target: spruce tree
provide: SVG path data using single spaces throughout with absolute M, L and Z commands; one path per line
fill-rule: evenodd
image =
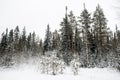
M 100 64 L 102 64 L 103 60 L 104 61 L 106 53 L 105 55 L 104 52 L 104 47 L 106 46 L 104 46 L 107 39 L 106 38 L 107 33 L 106 35 L 107 31 L 107 19 L 106 19 L 103 11 L 101 7 L 100 6 L 99 4 L 96 8 L 96 9 L 93 15 L 93 29 L 95 37 L 95 41 L 97 46 L 96 50 L 97 56 L 96 55 L 97 59 L 97 62 L 95 63 L 99 63 L 99 67 L 101 67 Z
M 22 39 L 21 43 L 22 41 L 22 51 L 26 51 L 26 37 L 27 39 L 26 34 L 26 30 L 24 26 L 21 38 Z
M 32 44 L 31 43 L 31 36 L 32 38 L 31 34 L 30 32 L 27 38 L 27 51 L 31 51 Z
M 14 42 L 14 38 L 13 33 L 14 35 L 13 30 L 12 28 L 9 33 L 8 40 L 8 50 L 9 52 L 13 52 L 14 50 L 14 44 L 13 46 Z
M 31 44 L 32 50 L 35 54 L 37 50 L 36 41 L 36 35 L 34 31 L 31 35 Z
M 75 32 L 74 45 L 75 52 L 79 54 L 80 55 L 82 48 L 82 41 L 80 36 L 80 32 L 76 26 Z
M 19 47 L 18 45 L 20 36 L 20 31 L 18 26 L 16 26 L 16 28 L 14 30 L 14 48 L 15 52 L 17 52 Z
M 63 56 L 64 61 L 65 61 L 68 65 L 70 61 L 71 61 L 73 49 L 73 32 L 71 24 L 70 26 L 70 21 L 69 21 L 67 12 L 67 8 L 66 6 L 66 10 L 65 19 L 64 17 L 63 22 L 61 22 L 62 29 L 61 30 L 61 34 L 62 38 L 61 43 L 61 49 Z
M 39 50 L 42 55 L 43 53 L 43 45 L 42 38 L 39 43 Z
M 83 53 L 85 54 L 82 54 L 86 57 L 84 63 L 85 61 L 84 65 L 86 66 L 89 64 L 89 60 L 88 57 L 89 59 L 90 50 L 89 45 L 90 43 L 88 39 L 90 36 L 90 31 L 91 19 L 91 15 L 90 14 L 85 7 L 85 3 L 84 5 L 84 9 L 81 13 L 79 19 L 80 17 L 79 21 L 81 24 L 81 26 L 83 34 L 83 47 L 84 45 L 83 49 Z
M 6 53 L 6 50 L 8 45 L 8 29 L 6 29 L 6 33 L 3 32 L 2 35 L 1 43 L 0 43 L 0 50 L 2 55 L 3 54 L 4 55 Z M 3 53 L 4 53 L 4 54 Z
M 44 53 L 45 52 L 53 50 L 51 48 L 51 35 L 52 37 L 51 33 L 50 28 L 48 23 L 47 28 L 45 38 L 44 43 L 44 47 L 43 45 L 44 49 Z
M 53 32 L 52 39 L 53 37 L 52 42 L 52 49 L 55 50 L 60 50 L 60 36 L 57 30 L 56 30 Z

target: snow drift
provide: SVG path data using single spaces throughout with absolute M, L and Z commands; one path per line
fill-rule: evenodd
M 73 72 L 72 72 L 70 67 L 67 67 L 65 70 L 64 74 L 53 75 L 49 74 L 41 74 L 41 73 L 37 67 L 38 66 L 33 65 L 29 65 L 23 64 L 17 68 L 13 68 L 1 69 L 0 72 L 0 80 L 120 80 L 120 74 L 117 70 L 109 68 L 80 68 L 79 71 L 78 75 L 73 75 Z

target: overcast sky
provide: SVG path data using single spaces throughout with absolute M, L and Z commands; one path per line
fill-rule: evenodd
M 60 25 L 59 25 L 63 18 L 65 13 L 65 6 L 68 6 L 68 11 L 72 10 L 74 12 L 75 16 L 79 16 L 81 12 L 83 9 L 83 3 L 87 4 L 86 5 L 86 7 L 91 14 L 95 9 L 98 3 L 100 4 L 103 9 L 104 12 L 108 20 L 108 25 L 113 31 L 117 23 L 119 27 L 119 19 L 117 17 L 115 6 L 118 5 L 116 0 L 0 0 L 0 34 L 7 28 L 9 28 L 9 31 L 11 28 L 15 28 L 18 25 L 20 28 L 21 31 L 24 26 L 25 26 L 27 31 L 27 33 L 35 31 L 41 38 L 44 38 L 45 34 L 46 25 L 49 23 L 52 31 L 60 28 Z

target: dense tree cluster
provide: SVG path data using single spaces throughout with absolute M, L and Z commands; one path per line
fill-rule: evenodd
M 9 65 L 7 66 L 11 65 L 14 60 L 14 56 L 19 56 L 24 55 L 24 57 L 36 56 L 40 55 L 47 56 L 45 55 L 50 56 L 52 51 L 55 51 L 58 58 L 64 60 L 64 62 L 68 65 L 69 65 L 71 61 L 76 64 L 78 64 L 72 61 L 77 61 L 74 59 L 74 55 L 77 55 L 77 58 L 80 58 L 77 60 L 81 65 L 79 66 L 84 67 L 109 67 L 107 66 L 116 67 L 120 67 L 120 30 L 117 29 L 117 24 L 116 27 L 116 31 L 114 32 L 111 31 L 107 25 L 107 20 L 105 16 L 102 8 L 98 5 L 93 13 L 94 14 L 89 13 L 84 4 L 84 8 L 80 15 L 76 17 L 71 10 L 69 14 L 68 15 L 67 8 L 66 6 L 66 11 L 65 16 L 60 24 L 61 28 L 59 31 L 56 30 L 53 32 L 50 31 L 50 27 L 48 23 L 47 28 L 45 38 L 43 42 L 37 38 L 35 32 L 27 34 L 26 35 L 26 31 L 25 27 L 24 27 L 22 32 L 20 32 L 18 25 L 15 29 L 11 29 L 9 32 L 7 28 L 5 33 L 4 31 L 0 40 L 0 58 L 1 56 L 0 64 Z M 40 64 L 44 65 L 48 64 L 44 62 Z M 50 64 L 58 64 L 53 61 L 54 62 Z M 44 60 L 49 59 L 44 57 Z M 55 73 L 53 72 L 53 74 L 57 74 Z M 44 73 L 44 68 L 43 71 Z

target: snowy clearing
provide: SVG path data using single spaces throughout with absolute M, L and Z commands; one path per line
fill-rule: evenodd
M 92 69 L 88 68 L 90 69 L 86 68 L 80 68 L 79 70 L 79 74 L 77 75 L 73 75 L 73 74 L 70 68 L 68 66 L 65 70 L 64 74 L 58 74 L 54 76 L 55 75 L 47 74 L 41 74 L 39 70 L 36 66 L 29 66 L 23 65 L 21 69 L 21 66 L 20 68 L 8 69 L 0 70 L 0 80 L 120 80 L 120 72 L 119 72 L 116 70 L 108 68 L 90 68 Z

